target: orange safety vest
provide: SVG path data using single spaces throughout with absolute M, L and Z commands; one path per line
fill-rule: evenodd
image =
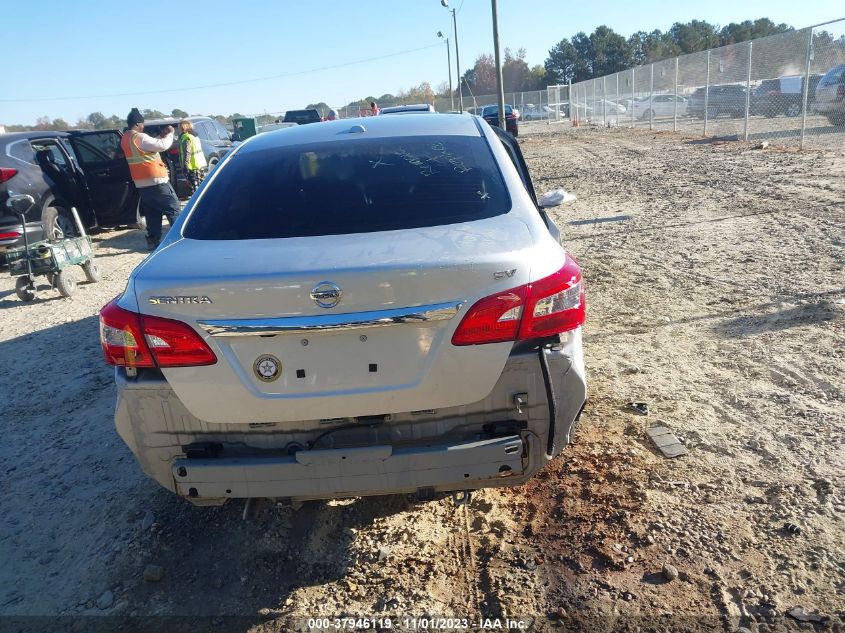
M 147 152 L 140 149 L 136 142 L 139 132 L 130 129 L 121 138 L 121 148 L 127 160 L 131 177 L 135 181 L 157 178 L 168 178 L 168 171 L 158 152 Z

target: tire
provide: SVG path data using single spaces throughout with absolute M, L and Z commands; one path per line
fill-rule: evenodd
M 211 156 L 208 160 L 207 174 L 208 173 L 210 173 L 219 162 L 219 158 L 216 156 Z
M 44 209 L 41 219 L 45 238 L 52 242 L 66 237 L 77 236 L 78 232 L 74 222 L 73 217 L 69 211 L 62 207 L 56 206 L 49 206 Z
M 85 274 L 87 281 L 91 283 L 95 283 L 101 280 L 102 275 L 100 267 L 94 259 L 91 259 L 81 266 Z
M 142 230 L 146 230 L 147 226 L 147 221 L 145 216 L 140 213 L 140 199 L 136 208 L 135 223 L 130 226 L 136 229 Z
M 36 292 L 28 288 L 29 284 L 29 279 L 26 275 L 22 277 L 18 277 L 15 284 L 15 291 L 20 300 L 30 302 L 36 298 Z
M 796 104 L 791 104 L 785 108 L 784 114 L 788 117 L 796 117 L 801 114 L 802 108 L 800 104 L 794 103 Z
M 76 290 L 77 285 L 75 280 L 70 275 L 70 268 L 66 268 L 55 275 L 54 280 L 56 287 L 62 296 L 67 297 L 71 297 Z
M 845 114 L 828 114 L 827 117 L 831 125 L 837 126 L 841 126 L 845 125 Z
M 647 109 L 640 118 L 641 121 L 645 121 L 650 120 L 650 116 L 651 110 Z

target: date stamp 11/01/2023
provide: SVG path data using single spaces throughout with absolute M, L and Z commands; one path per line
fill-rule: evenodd
M 414 616 L 374 617 L 324 617 L 304 618 L 302 622 L 309 631 L 345 631 L 384 630 L 394 629 L 400 631 L 520 631 L 527 630 L 530 624 L 530 619 L 520 618 L 479 618 L 457 617 L 418 617 Z

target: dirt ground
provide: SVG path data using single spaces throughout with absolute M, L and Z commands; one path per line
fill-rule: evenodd
M 129 272 L 143 257 L 143 235 L 137 231 L 109 232 L 96 237 L 104 281 L 81 286 L 73 300 L 49 291 L 33 305 L 17 301 L 10 278 L 0 271 L 0 395 L 1 415 L 0 624 L 19 630 L 86 630 L 124 626 L 123 630 L 280 632 L 314 630 L 307 618 L 359 617 L 396 630 L 444 629 L 405 618 L 444 617 L 491 625 L 486 630 L 686 630 L 709 631 L 845 630 L 845 184 L 843 151 L 755 150 L 753 144 L 709 142 L 648 130 L 574 128 L 536 124 L 523 126 L 522 146 L 539 192 L 561 186 L 579 197 L 555 213 L 566 243 L 586 271 L 588 308 L 584 342 L 591 395 L 572 445 L 523 488 L 476 492 L 467 506 L 446 498 L 422 503 L 401 497 L 306 503 L 300 510 L 267 501 L 250 522 L 241 521 L 242 503 L 197 509 L 146 480 L 113 429 L 113 376 L 100 357 L 95 312 L 123 288 Z M 653 425 L 665 425 L 681 438 L 689 454 L 669 461 L 657 452 L 645 433 Z M 803 625 L 785 614 L 797 605 L 828 620 Z M 160 581 L 144 580 L 148 565 L 161 566 Z M 647 402 L 647 416 L 627 406 L 629 402 Z

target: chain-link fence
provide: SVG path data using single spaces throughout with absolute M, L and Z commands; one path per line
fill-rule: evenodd
M 607 126 L 643 127 L 714 137 L 748 140 L 770 140 L 789 145 L 841 148 L 845 135 L 845 19 L 821 25 L 661 61 L 571 85 L 571 116 L 577 123 Z
M 569 86 L 551 86 L 546 89 L 537 91 L 505 92 L 505 104 L 518 110 L 521 121 L 550 121 L 566 119 L 569 115 Z M 475 95 L 471 94 L 463 94 L 463 108 L 465 112 L 481 115 L 485 106 L 493 106 L 498 104 L 498 96 L 494 94 Z M 437 112 L 457 112 L 460 108 L 459 97 L 438 96 L 428 100 Z M 336 108 L 341 118 L 346 118 L 370 115 L 369 106 L 364 104 L 343 106 Z M 381 108 L 413 104 L 421 101 L 407 100 L 382 101 L 377 104 Z

